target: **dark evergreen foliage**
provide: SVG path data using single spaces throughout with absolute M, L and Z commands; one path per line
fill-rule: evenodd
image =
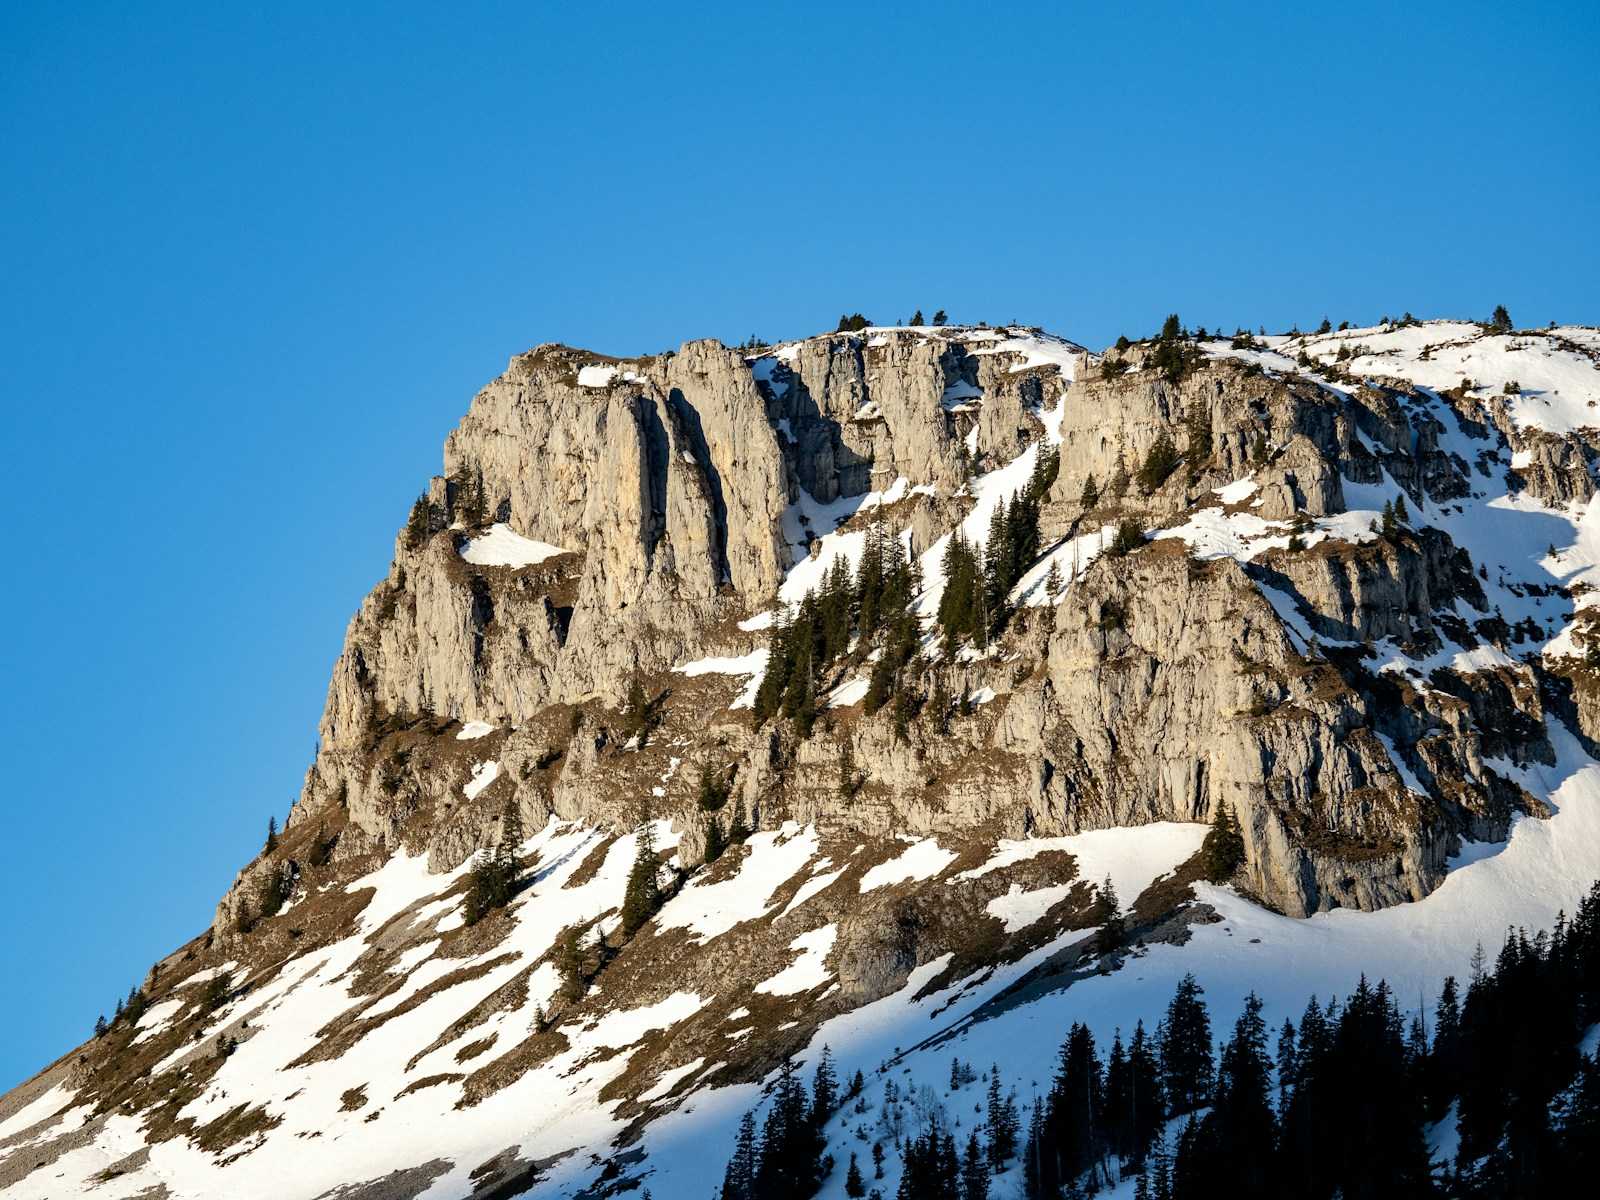
M 632 936 L 659 908 L 663 899 L 659 879 L 660 866 L 653 840 L 652 824 L 648 818 L 640 822 L 636 830 L 636 856 L 626 885 L 621 912 L 621 928 L 624 936 Z
M 515 893 L 518 873 L 517 849 L 523 839 L 519 812 L 514 799 L 508 799 L 502 812 L 500 838 L 493 851 L 479 851 L 470 872 L 463 913 L 467 925 L 475 924 L 490 912 L 509 903 Z
M 1140 548 L 1145 543 L 1144 531 L 1137 521 L 1123 518 L 1118 524 L 1110 544 L 1104 552 L 1111 557 L 1122 557 Z
M 1152 445 L 1136 477 L 1138 483 L 1145 492 L 1154 492 L 1175 471 L 1181 460 L 1170 438 L 1164 431 Z
M 1225 798 L 1219 804 L 1201 850 L 1202 866 L 1208 880 L 1214 883 L 1223 883 L 1232 877 L 1245 858 L 1245 848 L 1239 824 L 1230 804 Z

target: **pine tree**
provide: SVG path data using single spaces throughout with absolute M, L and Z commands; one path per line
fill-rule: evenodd
M 1135 1160 L 1142 1161 L 1163 1128 L 1166 1111 L 1166 1100 L 1156 1046 L 1139 1020 L 1129 1044 L 1128 1064 L 1130 1096 L 1132 1151 Z
M 998 1067 L 991 1068 L 987 1093 L 987 1107 L 985 1124 L 987 1136 L 987 1155 L 990 1168 L 996 1172 L 1001 1171 L 1016 1153 L 1019 1134 L 1019 1119 L 1014 1096 L 1002 1095 Z
M 622 716 L 622 731 L 641 748 L 646 744 L 652 713 L 651 703 L 638 676 L 634 676 L 630 681 L 626 703 Z
M 772 1104 L 762 1132 L 760 1158 L 756 1173 L 755 1194 L 766 1200 L 769 1196 L 781 1200 L 801 1200 L 813 1194 L 821 1178 L 821 1152 L 823 1144 L 811 1116 L 811 1105 L 797 1077 L 793 1060 L 785 1060 L 774 1089 Z
M 756 1200 L 755 1184 L 757 1160 L 754 1112 L 746 1112 L 742 1118 L 736 1140 L 735 1151 L 726 1168 L 719 1200 Z
M 874 1142 L 872 1149 L 872 1157 L 874 1165 L 874 1179 L 884 1179 L 884 1169 L 885 1153 L 881 1142 Z
M 587 987 L 588 958 L 582 946 L 582 932 L 575 927 L 569 927 L 558 937 L 555 948 L 555 963 L 561 982 L 562 993 L 569 1001 L 581 998 Z
M 104 1036 L 108 1029 L 108 1025 L 103 1013 L 97 1016 L 94 1028 L 94 1037 L 98 1039 Z
M 946 324 L 948 319 L 945 310 L 941 309 L 935 312 L 932 323 L 936 326 L 942 326 Z
M 1280 1194 L 1273 1186 L 1271 1166 L 1275 1148 L 1276 1126 L 1270 1097 L 1271 1067 L 1266 1051 L 1266 1028 L 1261 1016 L 1263 1004 L 1253 993 L 1246 997 L 1245 1007 L 1222 1054 L 1218 1070 L 1216 1099 L 1202 1127 L 1209 1143 L 1207 1159 L 1222 1166 L 1213 1184 L 1241 1197 L 1268 1197 Z
M 475 924 L 491 911 L 509 904 L 515 893 L 518 870 L 517 852 L 523 839 L 519 810 L 513 797 L 507 799 L 500 818 L 501 837 L 493 851 L 480 851 L 474 858 L 463 908 L 465 924 Z
M 1112 1046 L 1107 1057 L 1104 1084 L 1104 1126 L 1106 1149 L 1126 1162 L 1136 1161 L 1134 1131 L 1134 1116 L 1132 1107 L 1133 1085 L 1128 1056 L 1118 1029 L 1114 1034 Z
M 705 846 L 703 861 L 704 865 L 710 865 L 719 859 L 727 847 L 727 838 L 725 834 L 719 817 L 713 814 L 708 820 L 706 831 Z
M 699 770 L 697 789 L 697 803 L 701 811 L 709 813 L 719 811 L 725 804 L 731 789 L 726 779 L 713 770 L 708 763 L 702 763 Z
M 1396 497 L 1394 508 L 1394 517 L 1398 522 L 1409 524 L 1410 516 L 1405 501 L 1403 493 Z
M 1393 503 L 1386 500 L 1381 515 L 1381 535 L 1386 539 L 1393 538 L 1397 531 L 1396 515 Z
M 1105 552 L 1109 557 L 1123 557 L 1142 547 L 1145 541 L 1143 529 L 1137 521 L 1125 518 L 1118 523 L 1110 545 Z
M 914 313 L 908 324 L 914 327 L 921 327 L 924 323 L 922 311 L 919 307 Z
M 1493 332 L 1503 334 L 1512 333 L 1513 325 L 1507 309 L 1504 305 L 1497 305 L 1494 310 L 1490 322 L 1490 327 Z
M 866 1194 L 865 1184 L 859 1167 L 856 1154 L 852 1151 L 850 1158 L 844 1186 L 846 1195 L 853 1200 L 861 1200 Z
M 989 1192 L 989 1175 L 975 1130 L 969 1136 L 962 1164 L 960 1196 L 960 1200 L 988 1200 Z
M 1278 1037 L 1276 1069 L 1279 1095 L 1278 1110 L 1280 1118 L 1288 1111 L 1294 1082 L 1298 1072 L 1298 1060 L 1296 1030 L 1292 1020 L 1285 1018 Z
M 627 883 L 621 911 L 621 926 L 624 936 L 632 936 L 653 915 L 660 905 L 659 865 L 653 839 L 653 823 L 647 818 L 640 821 L 636 829 L 636 855 Z
M 1091 510 L 1099 504 L 1099 489 L 1094 477 L 1091 473 L 1086 477 L 1080 497 L 1081 506 L 1086 510 Z
M 1141 488 L 1147 493 L 1154 492 L 1177 468 L 1180 458 L 1169 436 L 1163 431 L 1150 448 L 1136 478 Z
M 1159 1054 L 1164 1088 L 1173 1116 L 1182 1116 L 1209 1102 L 1214 1078 L 1213 1050 L 1209 1014 L 1202 998 L 1204 991 L 1192 974 L 1186 974 L 1179 983 L 1161 1024 L 1159 1035 Z
M 1224 799 L 1219 804 L 1201 851 L 1202 863 L 1207 879 L 1214 883 L 1226 883 L 1245 861 L 1245 848 L 1240 827 L 1228 801 Z
M 278 841 L 278 830 L 275 816 L 269 816 L 269 823 L 264 848 L 264 853 L 270 853 L 276 848 Z
M 1047 598 L 1052 604 L 1063 594 L 1064 586 L 1057 559 L 1051 558 L 1044 582 L 1044 589 Z
M 1126 933 L 1120 902 L 1111 879 L 1108 874 L 1098 890 L 1096 904 L 1102 917 L 1096 936 L 1096 954 L 1102 957 L 1109 955 L 1121 946 Z
M 426 491 L 417 497 L 410 511 L 404 535 L 405 544 L 408 549 L 414 550 L 421 546 L 429 535 L 431 523 L 431 511 Z
M 825 1043 L 817 1065 L 813 1081 L 811 1117 L 812 1123 L 819 1129 L 825 1125 L 837 1106 L 837 1078 L 830 1047 Z

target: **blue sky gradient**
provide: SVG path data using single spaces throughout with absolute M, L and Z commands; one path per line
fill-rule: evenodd
M 561 340 L 619 354 L 658 351 L 694 337 L 794 336 L 829 328 L 846 309 L 887 321 L 944 307 L 954 319 L 1037 323 L 1095 346 L 1153 330 L 1174 309 L 1191 325 L 1285 327 L 1394 314 L 1483 316 L 1503 302 L 1520 323 L 1600 322 L 1600 121 L 1595 70 L 1600 24 L 1595 5 L 1033 6 L 448 5 L 80 5 L 6 5 L 0 16 L 0 376 L 12 535 L 0 595 L 8 787 L 0 852 L 0 1088 L 74 1046 L 156 958 L 204 928 L 217 898 L 297 792 L 346 620 L 387 565 L 392 538 L 475 389 L 531 344 Z

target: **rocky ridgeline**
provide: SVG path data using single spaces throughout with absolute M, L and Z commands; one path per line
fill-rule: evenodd
M 1151 342 L 1092 356 L 1034 332 L 952 328 L 831 334 L 748 355 L 702 340 L 661 356 L 619 361 L 557 345 L 520 355 L 472 401 L 381 582 L 353 620 L 330 687 L 320 747 L 290 821 L 340 829 L 336 856 L 407 846 L 444 871 L 492 841 L 508 795 L 531 830 L 551 815 L 628 828 L 639 816 L 617 714 L 635 678 L 664 706 L 692 705 L 702 728 L 671 753 L 688 764 L 650 805 L 684 829 L 686 857 L 703 843 L 707 818 L 694 804 L 695 769 L 707 763 L 733 776 L 733 802 L 757 829 L 788 818 L 874 832 L 1064 833 L 1166 819 L 1205 821 L 1227 800 L 1241 818 L 1248 856 L 1237 882 L 1267 903 L 1296 916 L 1335 906 L 1375 908 L 1426 895 L 1463 839 L 1502 838 L 1513 813 L 1540 809 L 1493 760 L 1548 760 L 1543 708 L 1552 694 L 1585 731 L 1598 724 L 1583 681 L 1562 683 L 1517 654 L 1550 633 L 1506 622 L 1485 595 L 1480 565 L 1443 529 L 1416 520 L 1378 538 L 1350 525 L 1250 556 L 1195 556 L 1180 538 L 1091 562 L 1054 605 L 1023 605 L 987 654 L 932 655 L 918 695 L 994 695 L 950 722 L 925 714 L 907 732 L 853 704 L 832 709 L 808 738 L 729 706 L 744 678 L 673 674 L 673 668 L 710 655 L 745 655 L 764 643 L 737 623 L 774 608 L 784 575 L 832 530 L 804 518 L 870 492 L 894 500 L 851 517 L 845 531 L 881 518 L 922 554 L 968 514 L 983 477 L 1059 431 L 1060 471 L 1039 516 L 1046 546 L 1128 519 L 1159 532 L 1207 508 L 1311 528 L 1350 510 L 1349 489 L 1394 482 L 1415 509 L 1460 507 L 1492 480 L 1550 505 L 1589 499 L 1594 444 L 1586 432 L 1550 433 L 1514 421 L 1503 399 L 1341 371 L 1328 350 L 1303 371 L 1190 346 L 1181 372 L 1158 371 Z M 561 552 L 531 566 L 473 565 L 461 552 L 493 522 Z M 270 864 L 252 865 L 218 906 L 216 930 L 228 935 Z M 471 766 L 494 750 L 500 778 L 469 800 L 461 792 Z M 1155 446 L 1165 440 L 1181 460 L 1163 479 L 1140 478 Z M 1407 654 L 1411 670 L 1384 670 L 1371 645 L 1384 638 Z M 1479 670 L 1446 653 L 1484 646 L 1507 651 Z M 496 728 L 493 742 L 456 742 L 461 722 Z M 1216 491 L 1248 477 L 1254 485 L 1238 503 L 1223 504 Z M 841 787 L 840 760 L 853 762 L 859 784 Z M 1286 625 L 1283 596 L 1313 637 Z M 1571 616 L 1569 598 L 1552 593 L 1551 612 Z

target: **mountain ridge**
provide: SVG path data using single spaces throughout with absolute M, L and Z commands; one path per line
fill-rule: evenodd
M 977 1011 L 1028 979 L 1054 1005 L 1103 977 L 1054 988 L 1045 961 L 1086 963 L 1103 864 L 1149 939 L 1102 991 L 1148 956 L 1166 961 L 1236 928 L 1297 948 L 1296 917 L 1390 929 L 1363 949 L 1381 959 L 1455 878 L 1520 878 L 1527 897 L 1454 904 L 1541 924 L 1599 872 L 1590 837 L 1596 686 L 1586 595 L 1600 556 L 1591 516 L 1600 333 L 1579 327 L 1506 333 L 1458 322 L 1405 322 L 1363 330 L 1219 339 L 1179 332 L 1095 353 L 1020 327 L 871 327 L 741 352 L 708 341 L 633 360 L 546 344 L 512 359 L 446 440 L 445 463 L 397 538 L 394 564 L 353 620 L 331 682 L 317 755 L 281 836 L 221 897 L 210 932 L 166 958 L 142 985 L 149 1008 L 0 1104 L 0 1172 L 29 1194 L 52 1163 L 98 1163 L 104 1194 L 205 1195 L 322 1127 L 278 1093 L 297 1078 L 355 1156 L 336 1173 L 296 1177 L 305 1196 L 381 1175 L 395 1138 L 453 1090 L 487 1132 L 459 1122 L 411 1195 L 474 1195 L 522 1181 L 552 1195 L 691 1166 L 628 1150 L 693 1115 L 721 1122 L 787 1053 L 815 1056 L 824 1029 L 859 1030 L 886 1004 L 900 1024 L 938 1007 Z M 803 668 L 797 714 L 748 712 L 783 648 L 783 606 L 802 606 L 842 558 L 854 577 L 892 542 L 912 580 L 881 625 L 852 599 L 844 648 Z M 947 645 L 951 542 L 993 543 L 1015 496 L 1025 498 L 1036 541 L 993 598 L 1002 618 Z M 352 1089 L 310 1082 L 391 1037 L 408 1059 L 368 1136 Z M 511 847 L 523 891 L 471 927 L 457 912 L 478 860 L 515 826 L 538 832 Z M 616 924 L 644 820 L 655 835 L 666 898 L 638 933 Z M 1239 815 L 1244 854 L 1228 889 L 1198 880 L 1199 840 L 1223 801 Z M 591 1099 L 523 1138 L 503 1097 L 562 1079 Z M 562 936 L 589 930 L 586 991 L 563 998 Z M 711 1086 L 711 1048 L 740 1008 L 757 1013 Z M 18 1121 L 55 1088 L 84 1123 Z M 754 831 L 724 858 L 702 866 L 726 819 Z M 872 677 L 899 655 L 896 628 L 913 639 L 871 713 Z M 888 1047 L 861 1031 L 849 1062 L 871 1068 Z M 1564 860 L 1539 888 L 1529 843 Z M 41 1144 L 56 1157 L 16 1175 Z M 1455 928 L 1431 963 L 1462 948 Z

